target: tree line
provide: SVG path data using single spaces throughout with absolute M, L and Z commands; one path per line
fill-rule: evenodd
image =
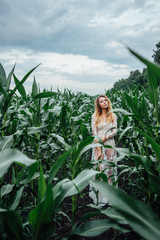
M 139 70 L 137 70 L 131 71 L 129 77 L 125 78 L 123 78 L 115 82 L 111 91 L 114 90 L 127 90 L 125 89 L 133 87 L 135 86 L 139 88 L 139 90 L 144 87 L 148 87 L 147 78 L 147 68 L 144 68 L 141 73 Z M 157 49 L 153 50 L 153 54 L 152 57 L 154 62 L 158 64 L 160 64 L 160 42 L 159 42 L 155 45 Z

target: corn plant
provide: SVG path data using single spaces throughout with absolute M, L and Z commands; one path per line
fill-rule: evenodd
M 43 173 L 42 166 L 40 166 L 40 172 L 37 172 L 37 161 L 30 159 L 26 156 L 17 150 L 7 148 L 0 153 L 0 158 L 1 176 L 2 178 L 14 161 L 19 164 L 23 167 L 18 175 L 13 177 L 15 182 L 11 184 L 3 185 L 1 188 L 1 209 L 0 213 L 1 223 L 1 235 L 8 238 L 15 239 L 21 239 L 23 234 L 23 229 L 32 228 L 30 233 L 33 239 L 46 239 L 49 237 L 57 235 L 55 226 L 57 221 L 56 219 L 62 203 L 65 198 L 79 193 L 81 191 L 88 185 L 90 179 L 91 179 L 98 173 L 93 170 L 84 170 L 78 174 L 76 178 L 72 180 L 66 179 L 61 180 L 57 183 L 54 183 L 54 179 L 63 163 L 64 164 L 68 157 L 72 149 L 70 149 L 61 156 L 59 158 L 50 170 L 47 178 Z M 20 201 L 24 192 L 25 192 L 25 188 L 28 188 L 28 183 L 33 180 L 35 181 L 36 178 L 38 178 L 38 195 L 35 203 L 32 210 L 28 214 L 28 221 L 23 222 L 18 212 L 22 212 L 21 207 Z M 14 187 L 16 190 L 18 186 L 19 190 L 15 193 L 14 191 L 15 196 L 12 202 L 10 196 L 13 195 Z M 16 227 L 12 224 L 13 219 L 15 221 Z M 17 212 L 18 205 L 20 207 Z M 83 150 L 82 154 L 86 150 Z M 7 200 L 8 204 L 5 204 Z M 23 166 L 27 166 L 27 168 Z
M 27 94 L 23 84 L 35 68 L 28 72 L 20 82 L 14 74 L 14 66 L 7 79 L 3 66 L 0 69 L 1 138 L 0 143 L 1 183 L 0 212 L 1 224 L 0 233 L 4 240 L 7 235 L 11 239 L 46 239 L 53 238 L 62 239 L 57 230 L 61 214 L 66 217 L 70 223 L 70 232 L 65 239 L 73 239 L 77 235 L 87 237 L 97 236 L 111 228 L 116 229 L 125 236 L 133 231 L 147 239 L 159 239 L 159 218 L 152 211 L 150 207 L 156 211 L 160 208 L 159 201 L 160 188 L 159 169 L 160 144 L 159 131 L 159 67 L 130 50 L 139 59 L 148 66 L 149 89 L 130 88 L 129 90 L 106 92 L 112 103 L 113 109 L 118 115 L 118 134 L 116 138 L 118 156 L 117 160 L 118 174 L 118 184 L 126 193 L 107 185 L 104 174 L 90 169 L 96 163 L 91 163 L 91 150 L 94 145 L 91 135 L 91 117 L 95 98 L 81 93 L 76 94 L 67 89 L 55 92 L 45 90 L 41 93 L 34 77 L 31 93 Z M 103 180 L 102 182 L 92 181 L 92 184 L 106 195 L 113 207 L 105 209 L 90 205 L 95 211 L 87 213 L 76 222 L 76 213 L 79 207 L 77 203 L 77 196 L 83 197 L 83 191 L 95 176 Z M 62 207 L 68 197 L 72 199 L 71 219 L 62 211 Z M 11 91 L 10 86 L 12 76 L 16 87 Z M 97 220 L 89 220 L 95 216 L 99 216 Z M 148 216 L 152 216 L 153 220 L 150 224 Z M 126 148 L 118 148 L 119 144 Z
M 127 134 L 127 131 L 132 129 L 136 132 L 135 140 L 139 137 L 144 145 L 140 147 L 145 149 L 141 151 L 141 155 L 136 153 L 136 151 L 133 153 L 126 149 L 115 149 L 119 152 L 119 157 L 116 161 L 120 161 L 124 158 L 132 160 L 136 168 L 134 169 L 138 172 L 142 171 L 147 179 L 148 186 L 147 187 L 147 193 L 149 197 L 149 202 L 146 203 L 149 204 L 153 207 L 151 203 L 153 200 L 153 198 L 158 210 L 159 203 L 158 201 L 160 193 L 159 185 L 160 181 L 159 172 L 160 150 L 159 131 L 159 110 L 158 106 L 159 102 L 159 91 L 160 67 L 150 62 L 142 57 L 138 54 L 133 51 L 134 50 L 129 49 L 132 54 L 133 54 L 144 63 L 147 65 L 148 71 L 148 84 L 150 88 L 150 101 L 153 106 L 155 111 L 154 111 L 152 116 L 153 118 L 155 113 L 156 124 L 155 121 L 150 122 L 147 118 L 145 103 L 146 103 L 143 96 L 141 103 L 136 96 L 131 98 L 127 93 L 125 96 L 125 98 L 131 112 L 131 114 L 126 112 L 126 117 L 128 114 L 128 119 L 132 117 L 135 121 L 133 126 L 129 126 L 122 132 L 121 136 Z M 123 192 L 105 183 L 95 181 L 91 183 L 106 196 L 110 200 L 115 211 L 127 222 L 128 222 L 132 229 L 146 239 L 160 239 L 160 230 L 159 232 L 160 221 L 159 216 L 154 213 L 150 208 L 140 201 L 134 199 Z M 151 151 L 146 150 L 147 144 L 150 144 Z M 145 177 L 140 180 L 145 181 Z

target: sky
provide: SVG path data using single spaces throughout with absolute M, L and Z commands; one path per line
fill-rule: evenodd
M 115 82 L 123 78 L 127 78 L 131 72 L 137 69 L 142 71 L 145 66 L 129 53 L 126 47 L 127 46 L 153 62 L 153 49 L 156 49 L 155 44 L 160 41 L 160 0 L 49 0 L 0 0 L 0 62 L 8 75 L 16 62 L 15 74 L 19 80 L 30 70 L 40 63 L 38 67 L 27 80 L 24 87 L 30 92 L 33 80 L 35 78 L 41 89 L 54 90 L 67 88 L 75 92 L 82 92 L 91 95 L 104 94 L 106 90 L 112 88 Z

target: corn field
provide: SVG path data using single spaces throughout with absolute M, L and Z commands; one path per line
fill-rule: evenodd
M 99 172 L 98 168 L 94 169 L 95 162 L 91 160 L 91 153 L 94 146 L 91 128 L 91 117 L 94 111 L 94 104 L 95 96 L 89 96 L 80 92 L 74 93 L 66 88 L 63 92 L 58 90 L 56 92 L 44 90 L 41 93 L 34 77 L 31 93 L 27 93 L 23 84 L 38 66 L 30 70 L 20 81 L 14 74 L 15 65 L 7 77 L 3 65 L 0 65 L 0 192 L 0 239 L 9 239 L 16 240 L 25 239 L 29 240 L 76 239 L 110 239 L 119 240 L 135 239 L 160 240 L 160 83 L 160 67 L 144 58 L 129 48 L 130 53 L 147 66 L 148 74 L 148 89 L 142 88 L 141 92 L 137 87 L 121 91 L 109 91 L 105 93 L 112 102 L 113 111 L 118 115 L 118 134 L 116 138 L 117 164 L 110 163 L 110 167 L 117 167 L 117 188 L 108 184 L 103 172 Z M 99 207 L 88 200 L 89 182 L 109 199 L 110 207 Z M 106 233 L 110 233 L 110 238 L 102 238 Z M 11 89 L 11 81 L 14 81 L 15 87 Z M 68 230 L 64 232 L 64 226 L 68 225 Z M 103 146 L 100 142 L 97 146 Z

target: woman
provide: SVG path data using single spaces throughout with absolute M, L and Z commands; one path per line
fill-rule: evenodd
M 112 162 L 115 162 L 116 157 L 116 153 L 114 149 L 115 145 L 114 136 L 116 136 L 117 132 L 117 119 L 116 115 L 112 112 L 110 112 L 112 109 L 110 100 L 104 95 L 100 95 L 97 99 L 96 97 L 95 106 L 95 111 L 93 115 L 92 116 L 92 133 L 95 138 L 93 142 L 98 143 L 100 138 L 105 145 L 109 145 L 114 148 L 110 148 L 98 147 L 93 148 L 92 156 L 92 160 L 104 160 Z M 112 168 L 106 163 L 102 163 L 99 165 L 100 171 L 104 171 L 104 172 L 107 176 L 109 185 L 110 184 L 112 184 L 115 179 L 116 171 L 117 170 Z M 95 190 L 90 186 L 91 192 L 90 190 L 89 196 L 93 199 L 94 203 L 99 203 L 97 204 L 102 205 L 108 202 L 109 201 L 100 194 L 100 193 L 96 194 Z M 96 138 L 97 135 L 99 138 Z

